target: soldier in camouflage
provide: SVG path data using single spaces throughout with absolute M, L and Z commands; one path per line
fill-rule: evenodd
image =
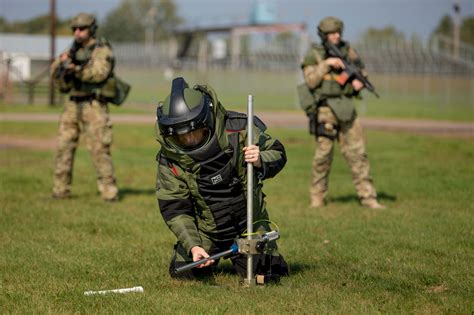
M 317 147 L 313 161 L 312 174 L 312 183 L 310 190 L 311 206 L 316 208 L 324 205 L 328 190 L 328 182 L 331 165 L 333 160 L 334 142 L 338 140 L 343 155 L 350 167 L 353 181 L 360 201 L 363 206 L 376 209 L 385 208 L 377 200 L 377 195 L 372 179 L 369 174 L 369 163 L 364 142 L 361 125 L 356 113 L 353 100 L 364 87 L 363 83 L 357 79 L 341 84 L 339 78 L 344 67 L 342 60 L 328 55 L 323 45 L 313 44 L 310 50 L 306 55 L 301 65 L 307 89 L 310 93 L 308 106 L 304 106 L 310 119 L 314 120 L 314 132 L 316 136 Z M 343 22 L 335 17 L 326 17 L 319 23 L 318 34 L 323 42 L 328 41 L 337 46 L 342 53 L 361 70 L 362 75 L 367 76 L 363 63 L 355 51 L 347 42 L 342 40 Z
M 53 196 L 55 198 L 66 198 L 70 196 L 74 156 L 78 145 L 80 133 L 85 136 L 86 144 L 91 154 L 97 175 L 97 186 L 102 198 L 107 201 L 114 201 L 118 199 L 118 190 L 114 173 L 110 148 L 112 143 L 112 124 L 109 118 L 108 98 L 104 96 L 109 88 L 108 83 L 113 76 L 114 58 L 110 45 L 104 40 L 94 38 L 97 28 L 96 19 L 91 15 L 82 12 L 72 20 L 71 25 L 74 36 L 74 41 L 70 50 L 61 54 L 59 58 L 52 63 L 51 72 L 61 92 L 70 94 L 69 99 L 66 103 L 60 119 L 58 144 L 55 162 Z
M 286 154 L 283 145 L 277 140 L 270 137 L 265 131 L 265 125 L 255 116 L 254 145 L 246 146 L 246 115 L 239 113 L 225 110 L 211 87 L 196 85 L 191 89 L 183 78 L 175 78 L 172 83 L 171 94 L 157 107 L 157 139 L 162 146 L 157 155 L 158 168 L 156 185 L 158 202 L 162 217 L 177 239 L 169 270 L 172 278 L 193 278 L 212 275 L 218 262 L 209 261 L 187 272 L 176 274 L 175 269 L 189 263 L 229 249 L 233 242 L 245 232 L 247 223 L 246 210 L 246 163 L 253 163 L 255 171 L 254 189 L 252 193 L 254 208 L 254 230 L 263 232 L 270 231 L 270 223 L 262 190 L 263 180 L 273 177 L 283 168 L 286 162 Z M 264 253 L 254 259 L 254 274 L 262 275 L 269 281 L 278 281 L 280 276 L 288 274 L 288 267 L 274 242 Z M 238 274 L 244 277 L 246 273 L 246 257 L 239 255 L 230 258 Z

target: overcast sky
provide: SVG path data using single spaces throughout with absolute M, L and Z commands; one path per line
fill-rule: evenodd
M 441 17 L 446 14 L 453 14 L 453 5 L 456 1 L 461 5 L 461 17 L 474 16 L 474 0 L 329 0 L 266 0 L 274 5 L 278 22 L 289 23 L 305 22 L 307 25 L 314 40 L 315 36 L 315 27 L 318 21 L 325 16 L 330 15 L 337 16 L 344 20 L 346 27 L 344 35 L 349 40 L 355 39 L 369 27 L 381 28 L 391 25 L 409 37 L 415 32 L 425 41 L 437 25 Z M 249 21 L 252 5 L 256 0 L 175 0 L 178 6 L 178 14 L 185 19 L 188 25 L 205 25 L 235 23 L 245 23 Z M 0 15 L 10 21 L 28 19 L 38 15 L 48 13 L 50 0 L 0 0 Z M 102 19 L 123 0 L 56 0 L 58 13 L 61 18 L 68 18 L 82 11 L 94 13 Z

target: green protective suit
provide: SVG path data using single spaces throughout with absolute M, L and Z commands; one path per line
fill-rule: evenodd
M 246 193 L 247 175 L 242 148 L 247 144 L 246 115 L 224 110 L 212 88 L 205 86 L 199 87 L 212 98 L 214 121 L 214 133 L 200 158 L 193 157 L 167 144 L 161 135 L 157 131 L 157 139 L 162 146 L 157 155 L 158 167 L 156 184 L 159 207 L 164 220 L 178 240 L 170 268 L 171 276 L 173 267 L 178 263 L 187 263 L 192 261 L 190 251 L 193 246 L 201 246 L 211 255 L 217 252 L 227 250 L 234 240 L 246 231 Z M 264 180 L 275 176 L 286 164 L 286 155 L 283 145 L 265 132 L 266 126 L 255 116 L 253 130 L 253 143 L 259 145 L 262 164 L 262 168 L 254 168 L 253 214 L 254 222 L 254 230 L 270 231 L 269 219 L 262 189 Z M 279 267 L 283 262 L 287 272 L 287 266 L 282 257 L 278 255 L 275 243 L 267 249 L 266 254 L 277 257 Z M 262 257 L 268 262 L 269 257 Z M 271 260 L 269 264 L 277 264 Z

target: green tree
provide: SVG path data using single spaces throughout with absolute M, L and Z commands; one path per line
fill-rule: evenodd
M 450 15 L 444 15 L 441 19 L 438 25 L 433 32 L 432 35 L 442 35 L 451 37 L 453 33 L 454 24 L 452 19 Z
M 450 41 L 453 37 L 454 26 L 454 22 L 450 15 L 444 15 L 441 19 L 438 25 L 432 33 L 431 36 L 432 45 L 434 45 L 439 48 L 451 50 L 452 48 L 452 42 Z M 460 38 L 461 42 L 467 44 L 474 45 L 474 16 L 468 16 L 461 21 L 460 30 Z M 440 35 L 449 40 L 445 40 L 439 42 L 435 41 L 436 37 Z
M 50 30 L 50 16 L 47 14 L 43 15 L 37 16 L 25 21 L 21 21 L 7 22 L 4 18 L 0 18 L 0 32 L 11 33 L 36 34 L 49 34 Z M 56 19 L 56 33 L 60 35 L 70 35 L 71 33 L 69 26 L 69 22 L 66 20 Z
M 4 33 L 8 32 L 8 28 L 9 24 L 8 23 L 5 19 L 6 18 L 0 17 L 0 32 Z
M 365 33 L 363 33 L 361 37 L 363 41 L 376 41 L 397 40 L 404 40 L 405 38 L 404 34 L 403 33 L 396 30 L 395 27 L 391 26 L 387 26 L 387 27 L 380 29 L 369 27 Z
M 461 42 L 466 43 L 472 45 L 474 45 L 474 16 L 470 16 L 464 19 L 463 19 L 460 31 L 460 36 Z
M 123 0 L 119 6 L 107 15 L 104 23 L 99 29 L 100 34 L 112 41 L 123 42 L 143 42 L 145 39 L 145 31 L 151 31 L 154 40 L 161 40 L 169 36 L 173 29 L 181 23 L 181 19 L 177 16 L 177 10 L 173 0 Z

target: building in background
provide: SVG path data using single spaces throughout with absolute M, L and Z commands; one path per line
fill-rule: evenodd
M 0 73 L 4 74 L 5 71 L 9 71 L 9 80 L 14 81 L 25 81 L 30 80 L 48 70 L 50 59 L 50 35 L 12 34 L 0 33 Z M 61 52 L 67 49 L 71 43 L 71 38 L 68 36 L 57 36 L 55 44 L 57 48 L 57 52 Z

